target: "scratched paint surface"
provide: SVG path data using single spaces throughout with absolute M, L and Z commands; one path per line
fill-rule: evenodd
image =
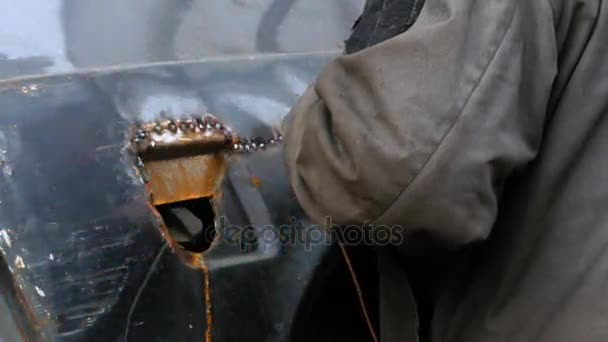
M 165 340 L 201 340 L 208 330 L 215 341 L 232 341 L 245 332 L 253 340 L 281 341 L 288 335 L 299 292 L 304 291 L 313 269 L 325 252 L 324 246 L 312 252 L 261 242 L 251 253 L 243 253 L 237 245 L 219 242 L 203 256 L 193 255 L 193 263 L 187 264 L 170 249 L 149 206 L 147 189 L 137 173 L 136 157 L 127 151 L 130 129 L 140 122 L 159 119 L 163 110 L 185 117 L 194 112 L 213 112 L 242 137 L 272 137 L 288 109 L 333 54 L 274 55 L 265 58 L 162 65 L 145 68 L 28 80 L 23 82 L 0 83 L 0 168 L 0 255 L 6 263 L 5 273 L 12 281 L 0 283 L 21 295 L 8 298 L 23 311 L 18 314 L 25 334 L 56 340 L 145 340 L 153 336 Z M 284 223 L 292 216 L 302 217 L 302 213 L 289 194 L 289 188 L 283 176 L 281 145 L 277 144 L 255 153 L 241 153 L 230 157 L 218 204 L 218 214 L 228 218 L 228 223 L 263 225 Z M 200 268 L 203 257 L 210 276 L 206 278 Z M 205 297 L 205 286 L 210 287 L 211 311 Z M 265 289 L 279 286 L 285 289 L 274 294 Z M 207 323 L 234 328 L 213 330 Z M 295 269 L 299 277 L 286 276 Z M 217 226 L 221 233 L 227 226 Z M 268 304 L 274 307 L 269 315 Z

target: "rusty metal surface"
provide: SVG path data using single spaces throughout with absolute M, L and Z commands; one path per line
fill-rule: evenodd
M 162 220 L 149 201 L 149 190 L 137 171 L 137 155 L 128 150 L 133 126 L 160 119 L 165 110 L 185 119 L 193 113 L 213 112 L 240 137 L 273 137 L 282 117 L 324 64 L 336 55 L 321 53 L 169 64 L 0 83 L 0 150 L 2 160 L 0 175 L 0 257 L 6 262 L 1 270 L 10 281 L 0 282 L 2 289 L 14 291 L 7 299 L 24 335 L 59 341 L 173 340 L 192 341 L 299 341 L 292 334 L 296 326 L 310 323 L 314 316 L 299 313 L 303 298 L 328 277 L 319 276 L 329 252 L 328 244 L 307 245 L 295 243 L 281 244 L 279 227 L 301 220 L 288 234 L 305 236 L 318 229 L 309 224 L 291 193 L 285 175 L 280 142 L 252 153 L 230 153 L 218 194 L 214 198 L 219 239 L 202 255 L 182 250 L 168 234 Z M 245 249 L 234 227 L 250 228 L 257 240 Z M 186 179 L 214 178 L 194 160 Z M 336 321 L 334 330 L 356 336 L 358 329 L 339 325 Z M 190 191 L 203 195 L 207 187 L 181 192 L 175 199 Z
M 225 163 L 222 156 L 216 155 L 199 155 L 201 156 L 182 157 L 173 159 L 161 160 L 157 160 L 146 162 L 144 168 L 148 172 L 149 178 L 149 185 L 152 196 L 152 204 L 159 205 L 178 202 L 205 197 L 212 197 L 217 189 L 218 184 L 223 178 L 225 170 Z

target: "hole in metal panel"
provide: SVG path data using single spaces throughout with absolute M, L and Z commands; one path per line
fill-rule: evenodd
M 210 247 L 216 236 L 216 232 L 214 224 L 215 220 L 215 215 L 210 197 L 205 197 L 197 199 L 160 205 L 156 207 L 164 221 L 171 237 L 185 249 L 191 252 L 197 253 L 201 253 L 205 251 Z

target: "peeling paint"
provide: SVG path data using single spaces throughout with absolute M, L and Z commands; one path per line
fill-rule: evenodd
M 203 272 L 204 276 L 204 292 L 206 321 L 205 342 L 212 342 L 212 325 L 213 321 L 212 314 L 211 291 L 210 280 L 210 273 L 204 257 L 201 255 L 199 259 L 200 268 Z
M 251 179 L 252 186 L 253 184 L 254 186 L 259 188 L 261 186 L 261 182 L 259 178 L 255 176 L 254 175 Z

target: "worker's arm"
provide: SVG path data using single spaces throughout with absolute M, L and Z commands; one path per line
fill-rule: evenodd
M 297 197 L 306 212 L 320 224 L 329 216 L 335 224 L 360 224 L 367 221 L 375 224 L 402 225 L 407 233 L 422 232 L 450 244 L 458 245 L 485 238 L 490 232 L 496 217 L 499 199 L 506 177 L 532 160 L 539 149 L 548 99 L 557 67 L 557 55 L 552 8 L 548 0 L 535 1 L 513 0 L 427 0 L 417 21 L 407 32 L 354 54 L 342 56 L 328 65 L 284 122 L 286 153 L 290 179 Z

